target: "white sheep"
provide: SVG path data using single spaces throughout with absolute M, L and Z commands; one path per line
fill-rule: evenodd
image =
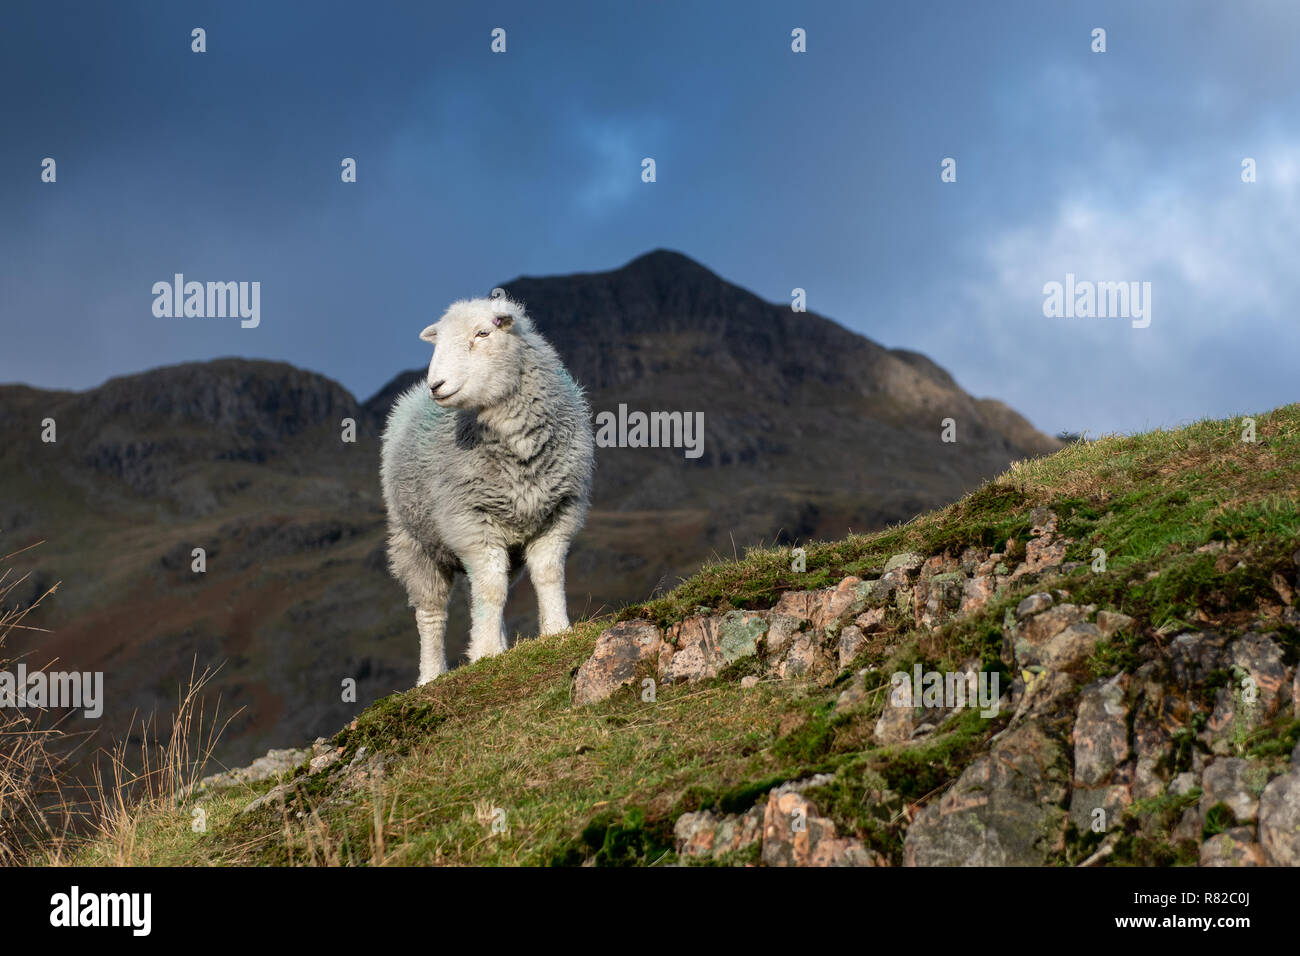
M 426 384 L 410 388 L 393 405 L 383 437 L 381 478 L 388 515 L 390 570 L 407 589 L 420 637 L 419 684 L 424 684 L 447 670 L 444 644 L 448 597 L 457 571 L 466 571 L 471 591 L 470 661 L 502 652 L 508 647 L 503 616 L 512 562 L 522 557 L 537 592 L 542 635 L 568 628 L 563 568 L 570 542 L 586 518 L 594 461 L 589 405 L 553 349 L 536 330 L 520 304 L 494 293 L 494 297 L 457 301 L 419 337 L 435 345 Z

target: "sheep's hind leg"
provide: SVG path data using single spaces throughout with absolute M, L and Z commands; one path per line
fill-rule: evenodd
M 420 644 L 418 685 L 424 685 L 446 672 L 445 637 L 448 601 L 453 581 L 453 572 L 440 564 L 409 534 L 401 529 L 395 529 L 390 536 L 389 558 L 392 571 L 406 587 L 410 601 L 414 609 Z
M 415 616 L 420 639 L 419 672 L 418 685 L 426 684 L 447 671 L 445 647 L 445 633 L 448 616 L 447 605 L 453 581 L 453 575 L 442 567 L 435 565 L 427 580 L 427 588 L 421 595 L 415 609 Z
M 504 612 L 509 582 L 509 556 L 505 548 L 491 548 L 478 555 L 470 557 L 462 555 L 470 585 L 471 597 L 471 628 L 469 658 L 471 662 L 503 652 L 508 648 L 504 624 Z
M 446 604 L 439 608 L 425 607 L 416 607 L 415 614 L 420 640 L 419 673 L 417 686 L 428 683 L 447 671 L 445 648 L 445 634 L 447 619 Z
M 546 635 L 566 630 L 569 626 L 565 588 L 565 561 L 570 541 L 567 533 L 554 533 L 541 536 L 528 544 L 525 555 L 530 577 L 537 593 L 539 613 L 539 634 Z

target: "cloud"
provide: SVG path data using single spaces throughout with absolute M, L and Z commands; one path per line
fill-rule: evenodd
M 573 122 L 573 130 L 581 176 L 574 197 L 579 207 L 590 216 L 610 213 L 614 207 L 630 199 L 636 189 L 643 186 L 641 179 L 641 163 L 646 156 L 661 160 L 666 124 L 657 118 L 584 115 Z
M 1009 400 L 1052 409 L 1050 428 L 1078 427 L 1103 420 L 1125 430 L 1171 424 L 1202 415 L 1229 415 L 1295 400 L 1286 369 L 1300 353 L 1300 325 L 1294 319 L 1300 284 L 1293 262 L 1300 245 L 1300 142 L 1277 142 L 1257 154 L 1259 182 L 1241 183 L 1239 166 L 1227 162 L 1222 151 L 1186 157 L 1178 168 L 1165 164 L 1143 184 L 1108 188 L 1102 176 L 1095 187 L 1067 190 L 1041 222 L 1022 222 L 982 236 L 969 250 L 975 267 L 961 284 L 961 309 L 949 318 L 949 334 L 975 340 L 974 348 L 995 368 L 1016 369 Z M 1133 329 L 1127 320 L 1096 318 L 1046 318 L 1042 313 L 1044 283 L 1063 280 L 1068 272 L 1079 280 L 1152 282 L 1152 323 L 1149 329 Z M 978 387 L 1004 395 L 991 381 Z M 1042 361 L 1025 363 L 1026 356 L 1042 356 Z

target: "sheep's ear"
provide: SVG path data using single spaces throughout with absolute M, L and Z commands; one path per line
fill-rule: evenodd
M 507 312 L 494 315 L 493 321 L 494 327 L 504 330 L 508 330 L 513 326 L 514 320 L 514 316 Z
M 431 343 L 435 342 L 437 325 L 433 324 L 425 328 L 421 333 L 419 337 L 422 340 Z

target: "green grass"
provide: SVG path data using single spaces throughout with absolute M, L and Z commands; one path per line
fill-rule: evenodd
M 925 742 L 906 748 L 877 748 L 870 733 L 884 699 L 839 716 L 832 709 L 846 674 L 832 684 L 765 681 L 748 691 L 737 684 L 744 667 L 706 683 L 660 689 L 653 703 L 627 687 L 599 705 L 574 709 L 570 704 L 571 677 L 612 619 L 641 618 L 668 625 L 704 607 L 717 611 L 770 607 L 785 590 L 831 586 L 847 574 L 872 577 L 899 551 L 958 556 L 969 546 L 1022 552 L 1035 507 L 1055 510 L 1061 533 L 1074 539 L 1066 560 L 1085 563 L 1052 585 L 1070 590 L 1071 600 L 1122 611 L 1136 618 L 1134 626 L 1099 648 L 1088 663 L 1094 677 L 1132 668 L 1163 626 L 1238 626 L 1278 599 L 1270 581 L 1276 571 L 1295 577 L 1300 527 L 1300 405 L 1257 416 L 1257 443 L 1242 443 L 1240 420 L 1199 422 L 1186 428 L 1072 444 L 1050 457 L 1026 461 L 945 509 L 875 533 L 807 545 L 807 570 L 793 572 L 790 549 L 751 550 L 741 560 L 712 563 L 670 593 L 558 635 L 522 642 L 506 655 L 457 670 L 426 687 L 377 702 L 336 738 L 348 762 L 361 751 L 386 755 L 384 771 L 352 786 L 300 777 L 284 808 L 240 815 L 239 808 L 270 785 L 203 797 L 207 831 L 192 832 L 190 810 L 166 812 L 140 808 L 128 841 L 110 835 L 81 847 L 75 861 L 175 864 L 558 864 L 659 865 L 673 862 L 671 831 L 677 815 L 698 808 L 741 813 L 778 783 L 817 772 L 833 773 L 832 783 L 808 792 L 822 813 L 896 863 L 900 860 L 903 810 L 933 797 L 955 778 L 1003 723 L 962 714 Z M 999 670 L 1003 617 L 1035 585 L 1025 584 L 996 597 L 979 612 L 929 634 L 902 634 L 890 655 L 872 646 L 856 662 L 872 687 L 905 659 L 955 665 L 972 654 Z M 1114 852 L 1116 863 L 1186 863 L 1193 852 L 1132 831 Z M 1300 732 L 1293 721 L 1242 741 L 1245 751 L 1278 757 Z M 1105 572 L 1090 569 L 1097 548 L 1106 551 Z M 1294 662 L 1298 635 L 1284 631 L 1287 653 Z M 1145 810 L 1172 818 L 1181 805 Z M 752 850 L 731 862 L 754 862 Z

